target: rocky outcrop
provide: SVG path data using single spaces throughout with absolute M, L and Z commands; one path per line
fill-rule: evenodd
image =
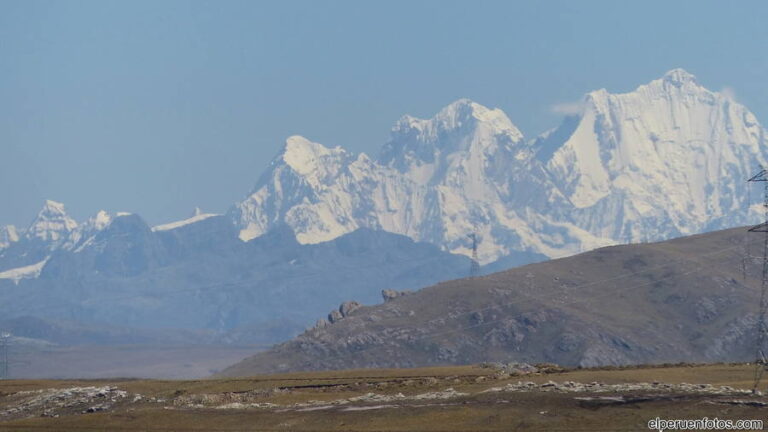
M 322 319 L 318 321 L 314 328 L 325 328 L 327 325 L 335 323 L 345 318 L 358 309 L 363 306 L 361 304 L 355 301 L 346 301 L 341 304 L 338 308 L 331 311 L 328 315 L 327 321 Z
M 414 292 L 409 290 L 400 291 L 392 289 L 385 289 L 381 292 L 384 302 L 387 302 L 399 297 L 411 294 Z
M 328 322 L 332 324 L 337 322 L 344 318 L 343 317 L 343 316 L 339 310 L 335 309 L 328 314 Z
M 361 304 L 355 301 L 348 301 L 341 304 L 339 308 L 339 312 L 341 313 L 342 317 L 346 317 L 362 306 Z
M 328 320 L 324 318 L 320 318 L 312 328 L 315 329 L 321 329 L 325 328 L 331 324 Z

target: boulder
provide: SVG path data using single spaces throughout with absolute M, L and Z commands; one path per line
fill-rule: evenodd
M 339 321 L 339 320 L 343 319 L 343 317 L 342 313 L 338 310 L 333 310 L 329 313 L 328 318 L 329 323 L 334 323 Z
M 384 302 L 388 302 L 398 297 L 410 294 L 413 292 L 411 291 L 401 291 L 390 289 L 385 289 L 381 292 Z
M 339 312 L 341 313 L 342 317 L 346 317 L 353 312 L 363 306 L 361 304 L 355 301 L 348 301 L 343 303 L 342 303 L 339 308 Z
M 328 320 L 324 318 L 319 318 L 313 328 L 314 329 L 322 329 L 327 327 L 331 324 Z

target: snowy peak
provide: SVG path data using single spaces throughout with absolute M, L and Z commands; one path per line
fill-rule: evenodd
M 70 242 L 64 245 L 65 248 L 69 246 L 75 246 L 77 242 L 95 234 L 100 231 L 102 231 L 110 225 L 114 217 L 104 210 L 100 210 L 93 216 L 78 226 L 76 230 L 72 233 Z
M 67 215 L 63 204 L 52 200 L 47 200 L 42 209 L 26 231 L 25 236 L 29 239 L 37 239 L 51 243 L 57 243 L 67 239 L 70 234 L 77 228 L 77 223 Z
M 292 136 L 287 139 L 282 151 L 278 158 L 298 174 L 304 176 L 321 176 L 331 169 L 336 168 L 348 158 L 347 152 L 339 147 L 333 148 L 329 148 L 300 136 Z
M 100 231 L 106 228 L 112 221 L 112 217 L 109 213 L 104 210 L 100 210 L 86 222 L 87 226 L 97 231 Z
M 686 85 L 698 85 L 695 76 L 681 68 L 677 68 L 669 71 L 662 76 L 662 81 L 676 87 L 680 87 Z
M 550 142 L 550 148 L 557 148 L 547 162 L 547 169 L 562 192 L 579 211 L 577 217 L 579 225 L 591 232 L 623 242 L 645 241 L 734 226 L 745 222 L 742 202 L 746 196 L 744 180 L 755 166 L 765 163 L 765 132 L 752 113 L 726 96 L 702 87 L 691 74 L 681 69 L 675 69 L 630 93 L 612 94 L 602 89 L 586 95 L 583 114 L 567 128 L 570 132 L 559 144 Z M 609 212 L 618 212 L 622 220 L 616 220 Z
M 503 111 L 497 108 L 491 109 L 468 99 L 459 99 L 440 110 L 431 120 L 427 121 L 432 127 L 432 129 L 440 131 L 449 131 L 462 128 L 467 125 L 475 125 L 479 123 L 486 124 L 499 132 L 505 132 L 517 135 L 522 139 L 522 135 Z
M 407 115 L 403 116 L 393 127 L 393 133 L 409 132 L 414 130 L 426 137 L 438 138 L 439 134 L 475 126 L 479 123 L 487 124 L 495 130 L 512 134 L 522 139 L 522 135 L 503 111 L 497 108 L 491 109 L 468 99 L 460 99 L 442 108 L 433 118 L 426 120 Z
M 702 93 L 710 95 L 714 93 L 698 83 L 696 77 L 683 69 L 677 68 L 667 72 L 659 78 L 653 80 L 645 84 L 639 85 L 635 90 L 625 93 L 611 93 L 604 88 L 587 93 L 584 98 L 587 105 L 604 103 L 607 98 L 616 96 L 639 95 L 647 99 L 678 97 L 684 94 L 693 94 Z
M 701 110 L 709 110 L 711 107 L 733 102 L 730 97 L 710 90 L 700 85 L 694 76 L 682 69 L 675 69 L 668 72 L 660 78 L 640 86 L 631 92 L 620 94 L 613 94 L 604 89 L 599 90 L 588 93 L 584 99 L 584 114 L 591 109 L 600 114 L 619 109 L 630 115 L 636 115 L 641 121 L 644 112 L 670 122 L 686 120 L 680 115 L 689 115 L 689 111 L 693 111 L 693 115 L 699 115 Z
M 275 227 L 287 224 L 293 228 L 298 240 L 303 243 L 314 243 L 331 240 L 358 227 L 345 212 L 351 211 L 352 204 L 347 188 L 356 186 L 374 171 L 373 163 L 367 157 L 361 156 L 356 157 L 339 147 L 329 148 L 300 136 L 292 136 L 287 139 L 281 152 L 272 161 L 269 168 L 261 177 L 248 197 L 231 208 L 227 215 L 240 230 L 240 239 L 245 242 L 258 237 Z
M 490 109 L 467 99 L 461 99 L 441 109 L 435 116 L 428 120 L 407 116 L 402 117 L 392 129 L 390 139 L 383 147 L 378 160 L 383 165 L 405 174 L 417 183 L 422 184 L 438 181 L 450 166 L 456 168 L 462 164 L 459 160 L 474 159 L 476 164 L 484 164 L 483 160 L 494 159 L 498 151 L 511 152 L 514 147 L 523 142 L 523 136 L 501 109 Z
M 65 212 L 64 204 L 62 203 L 51 200 L 46 200 L 44 205 L 43 210 L 47 211 L 56 212 L 62 214 L 66 213 Z
M 491 109 L 467 99 L 460 99 L 443 108 L 432 119 L 421 119 L 408 115 L 403 116 L 393 127 L 391 131 L 392 138 L 389 145 L 385 145 L 384 152 L 386 153 L 396 149 L 387 148 L 400 141 L 409 142 L 413 140 L 432 143 L 440 148 L 450 143 L 442 140 L 449 134 L 473 135 L 480 128 L 486 129 L 498 134 L 504 134 L 508 136 L 514 141 L 520 141 L 523 137 L 521 133 L 501 109 Z M 410 150 L 407 147 L 401 150 Z

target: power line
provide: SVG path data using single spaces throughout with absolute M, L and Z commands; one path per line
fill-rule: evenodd
M 0 380 L 10 379 L 9 349 L 10 341 L 11 334 L 7 332 L 2 332 L 0 335 Z
M 755 356 L 755 364 L 753 392 L 757 393 L 763 375 L 768 367 L 768 363 L 766 360 L 766 333 L 768 333 L 768 326 L 766 326 L 766 315 L 768 312 L 768 171 L 761 167 L 759 172 L 748 180 L 748 182 L 763 182 L 763 194 L 764 220 L 761 224 L 754 226 L 747 231 L 752 232 L 763 233 L 764 237 L 763 242 L 763 247 L 761 289 L 758 318 L 756 329 Z
M 469 277 L 472 278 L 479 276 L 479 264 L 477 258 L 477 237 L 476 233 L 472 232 L 468 236 L 471 241 L 471 257 L 470 264 Z

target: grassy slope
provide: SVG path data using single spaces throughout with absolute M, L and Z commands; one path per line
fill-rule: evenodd
M 258 354 L 224 371 L 223 375 L 234 376 L 295 370 L 340 369 L 358 367 L 407 367 L 446 364 L 465 364 L 491 360 L 546 361 L 570 365 L 631 364 L 691 361 L 745 361 L 751 359 L 754 323 L 749 321 L 756 313 L 759 270 L 753 261 L 748 267 L 748 279 L 743 281 L 741 271 L 745 230 L 741 228 L 688 237 L 660 243 L 609 247 L 563 259 L 525 266 L 483 277 L 442 283 L 381 305 L 366 307 L 324 329 L 312 330 L 295 339 Z M 756 243 L 763 239 L 753 235 L 750 239 Z

